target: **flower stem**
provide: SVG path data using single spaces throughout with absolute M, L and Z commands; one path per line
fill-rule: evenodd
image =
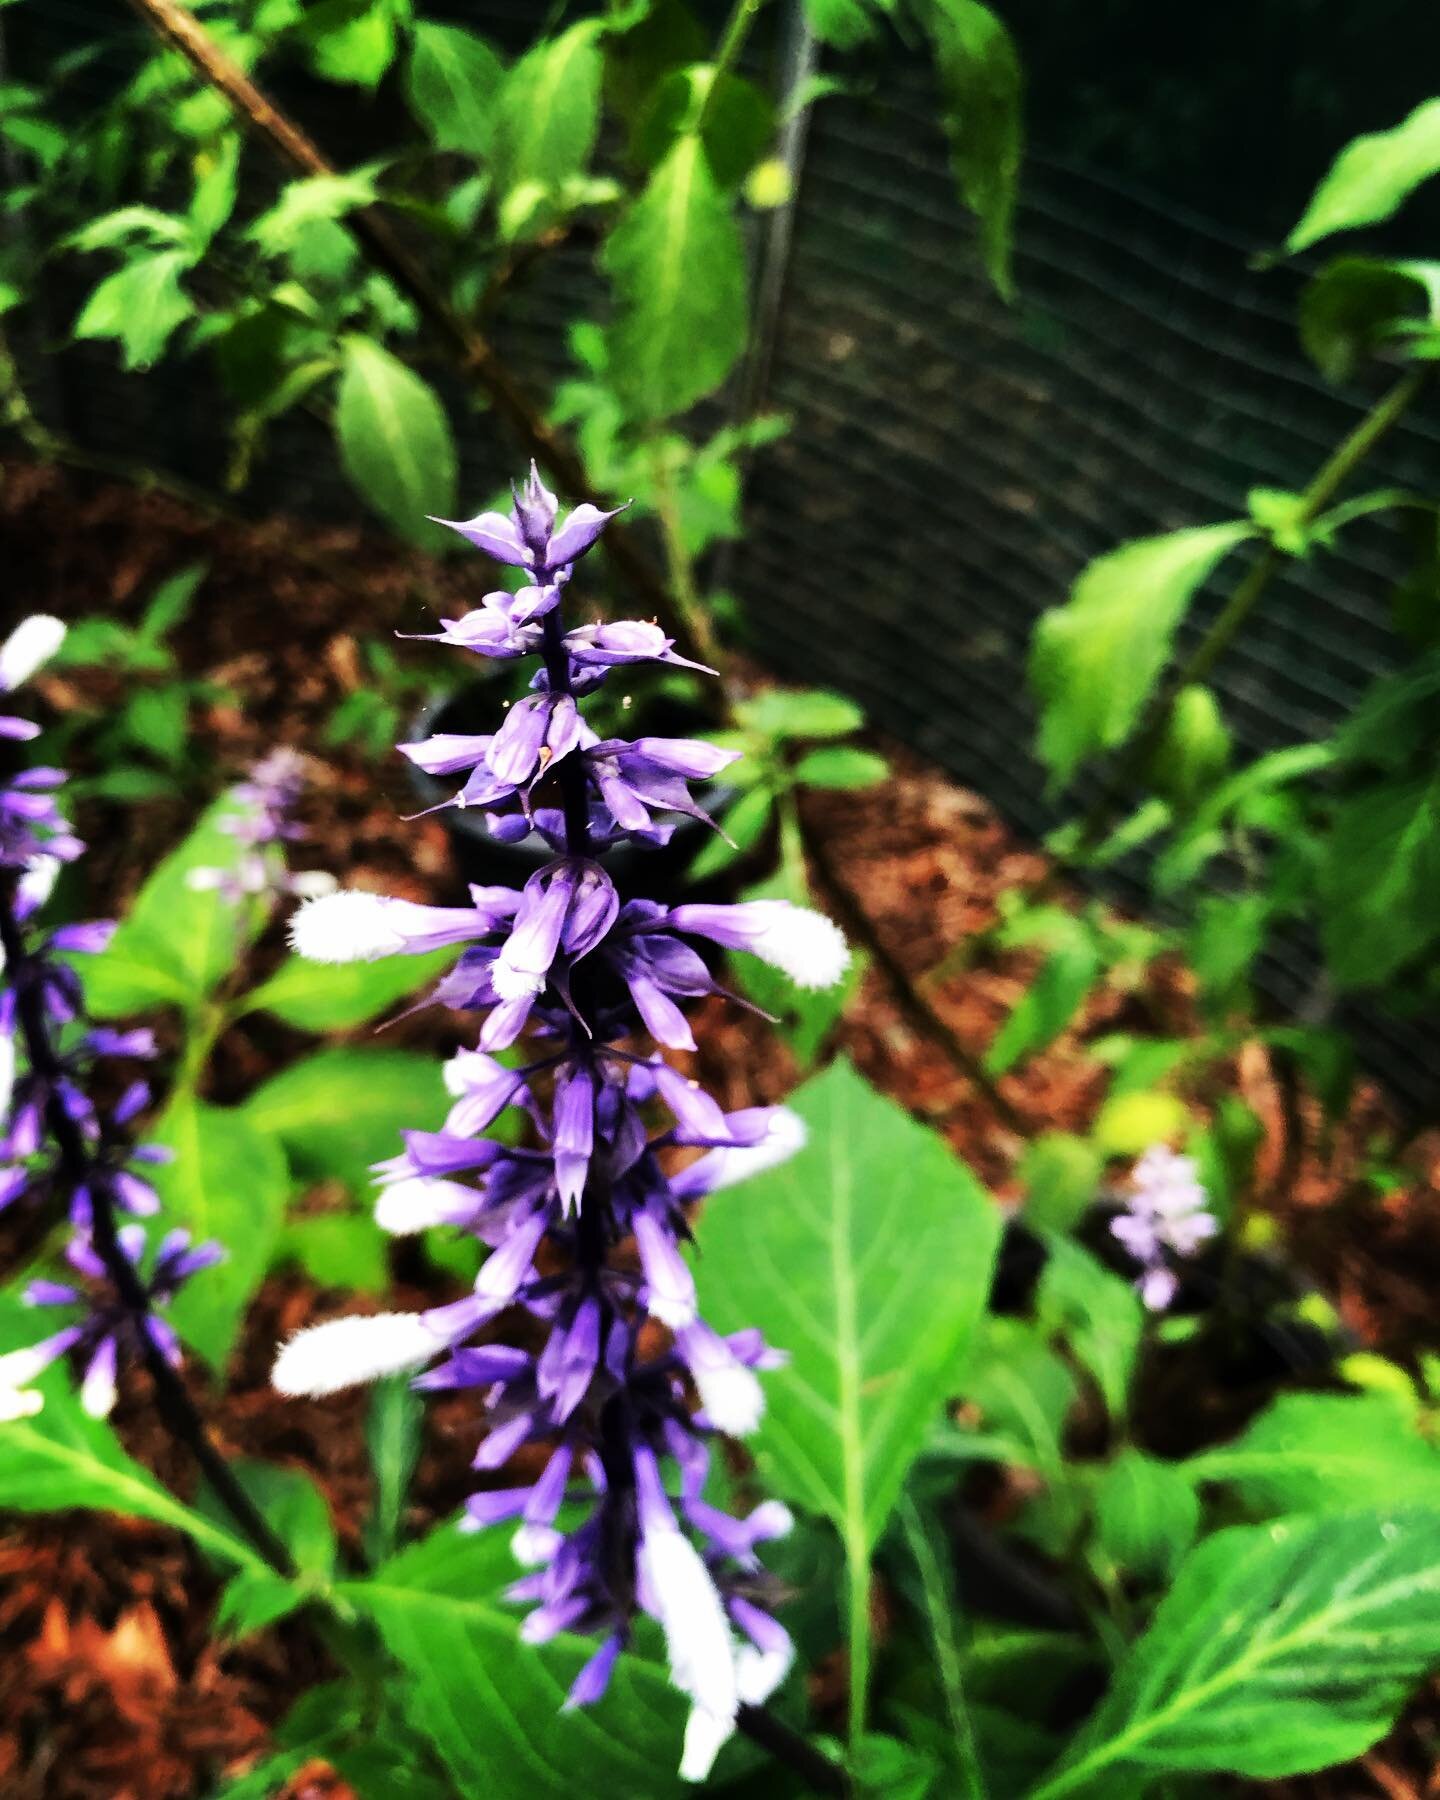
M 14 906 L 14 880 L 0 882 L 0 946 L 4 949 L 6 971 L 15 995 L 16 1014 L 33 1072 L 46 1083 L 45 1123 L 58 1149 L 61 1183 L 69 1196 L 86 1185 L 90 1190 L 93 1245 L 118 1295 L 137 1320 L 144 1363 L 154 1385 L 158 1414 L 171 1436 L 185 1447 L 244 1537 L 278 1574 L 292 1579 L 298 1571 L 287 1547 L 267 1523 L 216 1447 L 179 1374 L 156 1344 L 148 1327 L 150 1303 L 138 1273 L 120 1248 L 117 1225 L 107 1183 L 91 1181 L 92 1156 L 83 1134 L 63 1104 L 59 1087 L 65 1071 L 50 1036 L 39 985 Z
M 708 120 L 721 79 L 729 73 L 765 0 L 737 0 L 726 23 L 711 66 L 711 81 L 692 128 L 699 133 Z

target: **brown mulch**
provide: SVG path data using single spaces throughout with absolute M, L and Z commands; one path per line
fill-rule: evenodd
M 379 891 L 443 899 L 453 882 L 443 824 L 401 818 L 415 803 L 394 758 L 373 766 L 353 752 L 316 749 L 332 709 L 363 680 L 360 643 L 398 630 L 420 632 L 479 597 L 474 565 L 433 563 L 348 526 L 212 523 L 171 500 L 12 463 L 0 468 L 0 519 L 15 610 L 135 617 L 160 579 L 203 557 L 211 571 L 177 642 L 186 672 L 235 688 L 244 705 L 213 704 L 199 725 L 211 792 L 279 741 L 313 758 L 302 860 Z M 217 1577 L 175 1533 L 98 1514 L 11 1520 L 0 1551 L 0 1793 L 18 1800 L 187 1800 L 256 1760 L 295 1694 L 326 1674 L 325 1660 L 302 1625 L 289 1622 L 235 1645 L 209 1636 Z M 946 1030 L 978 1056 L 1033 974 L 1035 956 L 984 949 L 964 967 L 934 979 L 954 947 L 994 923 L 1001 895 L 1042 879 L 1045 857 L 1016 839 L 985 801 L 907 753 L 894 751 L 895 778 L 876 794 L 810 796 L 805 820 L 876 935 Z M 1239 1092 L 1263 1121 L 1255 1199 L 1281 1222 L 1297 1264 L 1330 1296 L 1356 1341 L 1405 1358 L 1433 1341 L 1433 1294 L 1440 1275 L 1440 1140 L 1418 1138 L 1405 1154 L 1414 1179 L 1382 1198 L 1364 1175 L 1373 1142 L 1392 1132 L 1383 1096 L 1363 1085 L 1345 1122 L 1328 1128 L 1310 1099 L 1289 1106 L 1261 1045 L 1193 1077 L 1186 1096 L 1202 1112 Z M 204 1397 L 223 1449 L 305 1469 L 323 1488 L 345 1547 L 354 1551 L 369 1498 L 359 1393 L 319 1402 L 281 1400 L 266 1380 L 276 1342 L 302 1323 L 368 1304 L 287 1274 L 270 1279 L 252 1310 L 224 1398 Z M 1016 1200 L 1015 1158 L 1024 1140 L 872 969 L 838 1039 L 869 1080 L 936 1128 L 1004 1200 Z M 1118 1030 L 1177 1035 L 1197 1031 L 1192 982 L 1182 966 L 1162 958 L 1134 988 L 1102 990 L 1054 1045 L 1002 1085 L 1025 1128 L 1084 1130 L 1103 1097 L 1104 1071 L 1085 1046 Z M 191 798 L 125 810 L 93 805 L 79 818 L 97 910 L 118 910 L 194 811 Z M 700 1009 L 698 1070 L 727 1106 L 781 1098 L 797 1077 L 788 1053 L 755 1017 L 713 1000 Z M 1341 1774 L 1257 1790 L 1307 1800 L 1359 1795 L 1427 1796 L 1425 1719 L 1417 1714 L 1363 1763 Z M 475 1430 L 468 1399 L 457 1395 L 429 1408 L 411 1523 L 447 1516 L 462 1493 Z M 215 1062 L 215 1097 L 235 1099 L 307 1041 L 259 1021 L 231 1032 Z M 135 1377 L 116 1417 L 128 1449 L 186 1494 L 192 1478 L 160 1431 Z M 41 682 L 55 709 L 108 699 L 105 677 L 60 673 Z M 399 1026 L 399 1040 L 446 1052 L 458 1040 L 459 1022 L 426 1014 Z M 291 1782 L 286 1800 L 344 1800 L 350 1791 L 317 1765 Z M 437 1296 L 402 1284 L 385 1304 L 415 1305 Z M 429 646 L 399 646 L 406 660 L 435 658 Z

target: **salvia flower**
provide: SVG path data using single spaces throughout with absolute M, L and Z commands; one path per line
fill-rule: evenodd
M 781 1106 L 726 1111 L 663 1053 L 695 1046 L 681 1003 L 719 990 L 707 959 L 726 949 L 756 955 L 808 988 L 835 984 L 850 953 L 828 918 L 782 901 L 668 907 L 618 896 L 602 855 L 616 840 L 663 841 L 681 816 L 704 816 L 687 784 L 717 775 L 732 754 L 692 740 L 597 738 L 577 703 L 618 667 L 684 663 L 660 628 L 640 621 L 567 626 L 562 613 L 574 565 L 614 515 L 582 506 L 563 519 L 534 470 L 510 509 L 452 525 L 475 546 L 521 571 L 528 586 L 487 595 L 477 611 L 445 625 L 439 640 L 486 656 L 540 658 L 530 692 L 490 736 L 443 735 L 399 748 L 428 773 L 458 778 L 453 804 L 489 810 L 497 836 L 539 831 L 556 853 L 522 888 L 472 887 L 468 906 L 433 907 L 352 890 L 308 901 L 292 917 L 291 940 L 299 954 L 338 962 L 457 944 L 464 949 L 431 998 L 483 1015 L 477 1043 L 445 1066 L 452 1107 L 440 1130 L 405 1133 L 403 1150 L 379 1165 L 378 1223 L 399 1235 L 445 1224 L 469 1232 L 490 1251 L 468 1296 L 421 1313 L 342 1318 L 301 1332 L 279 1350 L 273 1382 L 285 1394 L 327 1394 L 356 1382 L 407 1371 L 421 1391 L 475 1389 L 486 1418 L 465 1527 L 510 1526 L 521 1574 L 509 1596 L 529 1608 L 521 1636 L 534 1644 L 565 1631 L 597 1640 L 565 1703 L 584 1706 L 600 1698 L 642 1612 L 660 1623 L 675 1683 L 692 1703 L 680 1772 L 702 1780 L 745 1704 L 761 1703 L 787 1675 L 793 1654 L 756 1547 L 788 1529 L 790 1515 L 775 1502 L 734 1517 L 705 1498 L 717 1438 L 753 1432 L 763 1413 L 762 1373 L 784 1359 L 753 1330 L 723 1336 L 704 1322 L 685 1250 L 694 1203 L 784 1159 L 804 1143 L 801 1121 Z M 523 1142 L 503 1145 L 483 1135 L 510 1108 L 527 1121 Z M 506 1471 L 521 1448 L 541 1451 L 537 1478 L 517 1485 Z
M 1111 1231 L 1141 1266 L 1137 1286 L 1146 1307 L 1160 1312 L 1173 1303 L 1180 1281 L 1170 1265 L 1170 1257 L 1189 1258 L 1218 1230 L 1218 1222 L 1208 1207 L 1208 1194 L 1199 1179 L 1195 1159 L 1175 1152 L 1163 1144 L 1149 1148 L 1135 1165 L 1124 1211 L 1111 1222 Z
M 83 1372 L 79 1398 L 85 1411 L 97 1418 L 109 1415 L 117 1395 L 117 1372 L 124 1359 L 143 1359 L 147 1344 L 178 1366 L 182 1354 L 173 1327 L 155 1309 L 164 1307 L 192 1275 L 220 1260 L 226 1253 L 217 1242 L 192 1247 L 188 1231 L 173 1229 L 161 1240 L 148 1273 L 141 1268 L 147 1241 L 143 1225 L 123 1225 L 116 1235 L 120 1252 L 135 1271 L 146 1304 L 142 1307 L 115 1291 L 104 1265 L 88 1238 L 77 1235 L 66 1249 L 66 1261 L 88 1287 L 44 1278 L 32 1281 L 23 1293 L 27 1305 L 81 1312 L 82 1316 L 28 1347 L 0 1355 L 0 1408 L 6 1394 L 31 1394 L 35 1404 L 21 1405 L 20 1412 L 38 1410 L 38 1398 L 29 1386 L 51 1364 L 69 1353 Z

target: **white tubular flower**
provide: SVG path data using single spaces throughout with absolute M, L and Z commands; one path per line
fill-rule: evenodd
M 754 902 L 753 906 L 767 908 L 767 920 L 759 936 L 749 946 L 752 952 L 787 976 L 801 988 L 813 990 L 829 989 L 841 980 L 850 962 L 850 950 L 841 929 L 823 913 L 782 901 Z
M 42 853 L 31 860 L 20 877 L 15 889 L 17 906 L 24 916 L 44 905 L 53 891 L 62 865 L 58 858 Z
M 300 1331 L 280 1349 L 272 1374 L 272 1386 L 287 1396 L 322 1396 L 418 1367 L 443 1348 L 443 1340 L 426 1323 L 421 1314 L 387 1313 L 366 1317 L 345 1317 Z
M 6 1423 L 34 1415 L 43 1408 L 44 1396 L 36 1390 L 23 1388 L 0 1388 L 0 1423 Z
M 763 1138 L 753 1145 L 723 1146 L 708 1151 L 672 1178 L 672 1187 L 677 1196 L 691 1199 L 722 1190 L 785 1163 L 804 1147 L 808 1139 L 808 1131 L 803 1119 L 789 1108 L 776 1106 Z
M 390 915 L 395 902 L 385 897 L 356 890 L 341 890 L 304 901 L 289 920 L 290 945 L 301 957 L 319 962 L 338 963 L 373 960 L 406 951 L 407 940 Z
M 387 1233 L 398 1236 L 413 1235 L 431 1227 L 462 1222 L 474 1215 L 481 1202 L 477 1193 L 461 1184 L 438 1177 L 412 1176 L 390 1183 L 379 1193 L 374 1210 L 375 1222 Z
M 51 615 L 39 614 L 25 619 L 0 645 L 0 691 L 12 691 L 26 681 L 58 651 L 66 635 L 67 628 L 63 622 Z
M 728 948 L 747 951 L 778 969 L 803 989 L 824 989 L 838 984 L 850 962 L 850 951 L 842 932 L 826 915 L 781 899 L 764 899 L 731 905 L 685 904 L 672 909 L 667 923 L 672 930 L 704 936 Z
M 640 1571 L 664 1632 L 672 1682 L 691 1699 L 701 1721 L 691 1718 L 696 1741 L 692 1750 L 691 1728 L 687 1728 L 685 1756 L 680 1772 L 686 1780 L 703 1779 L 721 1744 L 731 1735 L 739 1702 L 732 1636 L 721 1599 L 701 1557 L 679 1529 L 647 1530 L 639 1550 Z M 689 1772 L 708 1751 L 708 1759 L 699 1775 Z

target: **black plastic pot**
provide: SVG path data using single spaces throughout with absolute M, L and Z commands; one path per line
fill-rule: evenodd
M 622 898 L 647 897 L 669 905 L 698 898 L 729 897 L 739 875 L 752 879 L 752 856 L 704 882 L 695 881 L 689 869 L 713 833 L 701 821 L 681 817 L 668 845 L 658 846 L 621 842 L 605 852 L 604 865 Z M 447 828 L 458 874 L 467 882 L 519 886 L 556 853 L 536 831 L 515 843 L 500 842 L 489 833 L 487 812 L 449 807 L 439 815 Z M 504 680 L 480 677 L 423 708 L 412 723 L 411 735 L 417 739 L 443 733 L 473 735 L 495 730 L 505 700 Z M 714 723 L 668 696 L 640 706 L 627 725 L 627 735 L 695 736 Z M 434 778 L 410 764 L 407 776 L 423 807 L 438 807 L 455 793 L 456 778 Z M 734 791 L 711 782 L 691 788 L 698 802 L 713 813 L 723 808 Z

